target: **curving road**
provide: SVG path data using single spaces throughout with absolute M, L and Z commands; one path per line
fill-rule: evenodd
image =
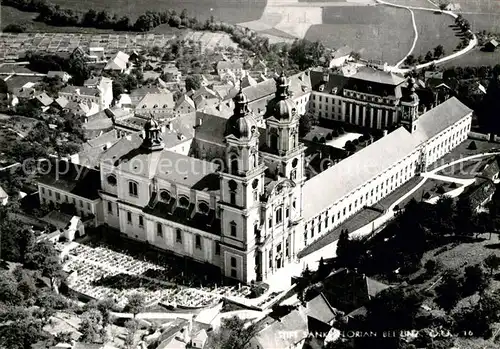
M 398 62 L 395 66 L 388 66 L 387 69 L 392 72 L 397 73 L 405 74 L 414 69 L 419 70 L 433 65 L 438 64 L 449 61 L 465 54 L 472 50 L 478 43 L 477 37 L 475 35 L 470 29 L 469 32 L 473 35 L 473 39 L 469 40 L 469 44 L 463 49 L 440 59 L 429 62 L 422 64 L 417 65 L 411 68 L 399 68 L 399 65 L 410 55 L 414 48 L 414 44 L 409 53 L 404 57 L 402 61 Z M 397 8 L 403 8 L 409 10 L 416 10 L 429 11 L 434 12 L 439 11 L 443 14 L 445 14 L 457 19 L 458 15 L 451 11 L 447 11 L 439 10 L 435 8 L 431 8 L 401 5 L 388 2 L 384 0 L 375 0 L 377 3 Z M 412 18 L 415 31 L 416 27 L 412 12 Z M 415 45 L 418 34 L 416 30 L 415 34 L 416 34 L 414 42 Z

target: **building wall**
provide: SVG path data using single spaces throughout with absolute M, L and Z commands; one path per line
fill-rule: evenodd
M 54 205 L 67 203 L 75 206 L 77 214 L 81 216 L 86 216 L 92 213 L 95 217 L 94 222 L 95 227 L 103 223 L 102 205 L 100 199 L 92 200 L 69 193 L 61 189 L 49 186 L 42 183 L 38 183 L 38 190 L 40 203 L 45 204 L 53 203 Z

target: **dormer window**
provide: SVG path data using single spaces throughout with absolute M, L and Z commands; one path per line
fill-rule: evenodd
M 204 214 L 208 214 L 209 210 L 210 210 L 209 205 L 205 202 L 200 202 L 198 206 L 199 213 L 200 212 Z
M 179 200 L 179 205 L 184 208 L 187 208 L 189 206 L 190 202 L 188 198 L 186 196 L 182 196 Z
M 152 108 L 158 108 L 158 105 L 156 104 L 152 106 L 154 107 Z
M 170 201 L 171 197 L 171 196 L 169 192 L 165 190 L 163 190 L 162 192 L 161 190 L 160 196 L 161 200 L 166 202 Z

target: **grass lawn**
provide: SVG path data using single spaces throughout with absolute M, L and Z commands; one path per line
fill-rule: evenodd
M 440 67 L 447 68 L 458 66 L 464 67 L 471 66 L 494 66 L 500 63 L 500 50 L 493 52 L 484 52 L 479 49 L 481 48 L 475 48 L 466 54 L 445 63 L 439 65 Z
M 481 169 L 483 165 L 487 163 L 492 157 L 483 157 L 485 158 L 474 159 L 457 164 L 449 167 L 442 170 L 437 173 L 439 175 L 443 175 L 463 179 L 469 179 L 474 178 L 481 173 Z
M 484 141 L 478 140 L 474 140 L 477 148 L 476 150 L 467 149 L 472 141 L 471 139 L 467 139 L 450 152 L 432 164 L 428 166 L 428 171 L 446 164 L 456 160 L 470 156 L 476 154 L 493 151 L 500 151 L 500 144 Z
M 313 25 L 306 34 L 305 38 L 311 40 L 320 40 L 326 47 L 338 48 L 346 45 L 359 52 L 364 59 L 377 60 L 394 64 L 408 53 L 414 36 L 410 13 L 404 9 L 391 8 L 386 6 L 348 6 L 344 7 L 328 7 L 323 10 L 323 25 Z
M 424 180 L 421 176 L 416 176 L 411 179 L 405 183 L 374 205 L 375 207 L 383 209 L 387 209 L 391 205 L 398 199 L 415 187 Z
M 460 4 L 462 12 L 466 12 L 489 13 L 500 13 L 500 1 L 482 0 L 454 0 L 453 3 Z
M 302 258 L 322 248 L 335 241 L 339 238 L 341 230 L 346 229 L 351 233 L 369 223 L 379 217 L 381 213 L 375 210 L 369 208 L 365 208 L 360 211 L 351 217 L 346 221 L 327 233 L 322 236 L 302 250 L 296 255 L 300 258 Z
M 454 27 L 450 27 L 454 22 L 453 18 L 450 16 L 442 14 L 435 14 L 431 12 L 414 10 L 415 19 L 419 35 L 413 54 L 416 58 L 420 55 L 424 56 L 429 51 L 433 52 L 433 50 L 436 46 L 440 45 L 444 46 L 445 54 L 449 54 L 453 53 L 460 41 L 460 38 L 456 36 L 457 31 Z
M 434 197 L 442 195 L 445 193 L 455 189 L 459 187 L 458 183 L 456 186 L 452 185 L 454 183 L 439 180 L 431 178 L 426 180 L 424 184 L 419 188 L 411 195 L 404 200 L 399 204 L 399 208 L 403 208 L 413 199 L 420 201 L 427 200 Z M 437 190 L 441 185 L 444 189 L 444 193 L 438 193 Z M 425 193 L 431 194 L 429 198 L 424 198 Z
M 467 13 L 463 15 L 470 23 L 473 31 L 476 32 L 484 30 L 488 32 L 496 33 L 500 33 L 500 9 L 495 10 L 497 11 L 488 12 L 477 14 Z

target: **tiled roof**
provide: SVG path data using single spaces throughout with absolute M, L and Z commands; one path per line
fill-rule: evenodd
M 306 314 L 310 317 L 314 318 L 322 322 L 329 324 L 333 320 L 334 320 L 337 314 L 337 311 L 331 307 L 324 295 L 321 292 L 320 294 L 308 302 L 306 306 Z
M 196 127 L 195 132 L 195 138 L 198 140 L 203 140 L 220 144 L 222 144 L 224 137 L 224 133 L 226 129 L 226 124 L 228 119 L 211 114 L 207 114 L 198 112 L 197 116 L 202 118 L 202 124 Z
M 358 69 L 357 73 L 356 73 L 351 77 L 356 79 L 378 83 L 380 84 L 384 84 L 396 86 L 404 82 L 405 78 L 399 75 L 390 72 L 386 72 L 375 68 L 367 67 L 363 67 Z
M 304 211 L 303 215 L 305 220 L 312 218 L 350 193 L 412 153 L 420 145 L 471 113 L 470 109 L 453 97 L 419 117 L 418 127 L 416 133 L 410 134 L 405 128 L 401 127 L 375 142 L 341 161 L 327 170 L 322 172 L 304 183 Z
M 62 108 L 65 108 L 66 106 L 69 102 L 65 97 L 61 96 L 54 100 L 54 102 Z
M 115 70 L 124 70 L 127 68 L 127 64 L 129 60 L 129 55 L 126 54 L 120 51 L 119 51 L 110 59 L 104 68 L 106 70 L 110 69 Z
M 100 198 L 98 192 L 101 189 L 100 172 L 95 170 L 71 163 L 59 161 L 59 167 L 52 165 L 50 173 L 41 177 L 39 182 L 71 193 L 75 195 L 93 200 Z
M 75 86 L 69 85 L 60 90 L 61 93 L 78 94 L 85 96 L 96 96 L 100 93 L 98 89 L 84 86 Z
M 307 318 L 303 308 L 291 311 L 291 312 L 278 320 L 269 320 L 273 321 L 257 334 L 255 339 L 262 348 L 289 348 L 294 347 L 308 336 L 308 329 Z M 285 334 L 287 333 L 292 335 L 278 335 L 281 334 Z
M 149 93 L 145 95 L 137 105 L 136 109 L 139 111 L 142 108 L 153 109 L 156 104 L 156 108 L 163 109 L 169 109 L 174 107 L 173 94 L 170 92 L 162 92 L 160 93 Z
M 243 64 L 239 61 L 232 61 L 222 60 L 217 63 L 217 70 L 222 69 L 241 69 L 243 68 Z
M 483 178 L 477 178 L 474 184 L 466 189 L 460 196 L 462 198 L 468 198 L 473 208 L 476 209 L 488 198 L 495 193 L 496 187 L 494 183 L 491 180 Z
M 40 94 L 36 96 L 35 95 L 35 99 L 37 99 L 43 106 L 47 106 L 51 104 L 54 100 L 50 97 L 44 92 Z
M 182 94 L 180 98 L 177 101 L 174 109 L 177 110 L 183 103 L 187 103 L 188 105 L 194 109 L 196 108 L 194 103 L 192 99 L 188 96 L 186 94 Z

